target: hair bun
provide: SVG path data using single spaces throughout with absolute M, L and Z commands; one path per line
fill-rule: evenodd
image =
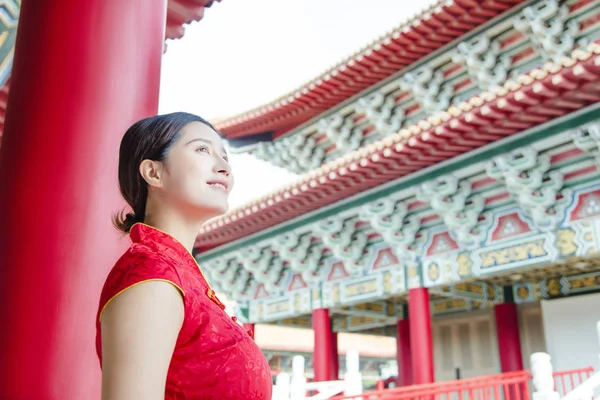
M 127 225 L 131 226 L 136 223 L 138 222 L 138 220 L 135 214 L 131 213 L 127 213 L 125 217 L 124 221 Z
M 115 228 L 124 233 L 129 233 L 132 226 L 139 222 L 143 222 L 133 213 L 129 213 L 125 214 L 123 210 L 121 212 L 113 215 L 112 221 Z

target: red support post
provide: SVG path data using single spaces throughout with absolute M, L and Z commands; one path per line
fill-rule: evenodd
M 314 380 L 318 382 L 334 380 L 333 371 L 333 345 L 331 323 L 328 309 L 315 309 L 312 314 L 312 322 L 315 338 L 313 361 L 314 375 Z
M 496 327 L 501 370 L 502 373 L 506 372 L 519 371 L 523 370 L 523 366 L 517 308 L 516 303 L 508 303 L 498 304 L 494 306 L 494 310 L 496 323 Z
M 332 331 L 332 337 L 331 342 L 332 340 L 332 347 L 331 345 L 332 351 L 331 357 L 332 359 L 332 365 L 331 363 L 332 370 L 331 374 L 333 378 L 331 379 L 334 380 L 338 380 L 339 378 L 339 365 L 338 342 L 338 333 Z
M 396 339 L 397 347 L 397 355 L 396 355 L 398 367 L 398 375 L 396 384 L 399 387 L 412 385 L 413 381 L 412 374 L 412 363 L 410 333 L 410 326 L 409 319 L 403 319 L 397 321 L 397 335 Z
M 161 62 L 164 39 L 167 0 L 38 1 L 22 0 L 6 119 L 0 152 L 0 222 L 0 320 L 4 324 L 0 332 L 0 399 L 91 399 L 100 397 L 100 369 L 94 345 L 95 321 L 100 292 L 106 275 L 128 243 L 111 225 L 111 214 L 125 206 L 119 194 L 117 178 L 118 149 L 123 134 L 134 121 L 157 113 Z
M 412 364 L 412 376 L 414 384 L 434 383 L 434 374 L 433 353 L 429 296 L 427 288 L 414 288 L 409 290 L 408 297 L 410 339 L 412 360 L 416 360 Z

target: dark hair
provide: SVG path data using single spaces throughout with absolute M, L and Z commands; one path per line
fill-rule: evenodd
M 113 216 L 113 223 L 116 228 L 127 234 L 135 223 L 143 222 L 145 218 L 148 185 L 139 172 L 139 166 L 143 160 L 164 161 L 172 145 L 179 139 L 182 129 L 190 123 L 199 122 L 215 129 L 211 124 L 199 116 L 183 112 L 170 113 L 172 114 L 159 115 L 143 119 L 132 125 L 123 136 L 120 146 L 118 172 L 119 187 L 122 195 L 131 208 L 133 212 L 127 213 L 123 210 Z

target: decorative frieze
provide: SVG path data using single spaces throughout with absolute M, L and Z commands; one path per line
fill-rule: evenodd
M 417 234 L 420 229 L 420 220 L 416 215 L 408 216 L 408 207 L 406 202 L 388 197 L 368 204 L 361 209 L 360 216 L 369 222 L 372 228 L 381 235 L 385 243 L 388 244 L 394 253 L 399 259 L 407 261 L 414 261 L 417 257 L 418 252 L 414 250 L 417 244 Z
M 540 293 L 542 298 L 552 298 L 572 295 L 598 291 L 600 287 L 600 272 L 595 271 L 588 273 L 570 276 L 554 277 L 540 282 Z
M 470 79 L 483 91 L 488 91 L 496 87 L 502 86 L 507 79 L 512 62 L 511 58 L 509 54 L 501 54 L 501 43 L 497 40 L 491 40 L 487 35 L 481 35 L 468 42 L 460 42 L 452 56 L 453 63 L 462 63 L 466 68 Z
M 313 136 L 308 137 L 299 134 L 271 142 L 259 142 L 254 152 L 257 158 L 262 160 L 271 162 L 275 165 L 287 169 L 292 172 L 297 173 L 303 173 L 308 172 L 321 166 L 325 157 L 325 149 L 317 144 Z
M 450 175 L 422 184 L 417 197 L 422 201 L 428 203 L 431 207 L 443 220 L 445 225 L 455 237 L 458 243 L 463 247 L 470 250 L 478 248 L 485 238 L 492 219 L 483 217 L 483 212 L 485 205 L 484 197 L 477 195 L 472 195 L 471 182 L 464 180 L 460 182 L 455 176 Z
M 318 122 L 318 130 L 325 133 L 329 140 L 335 144 L 337 148 L 346 152 L 353 151 L 359 149 L 362 143 L 363 137 L 363 132 L 361 128 L 355 125 L 353 115 L 350 115 L 345 117 L 339 114 L 336 114 L 330 117 L 322 119 Z
M 338 217 L 333 217 L 314 225 L 314 233 L 320 237 L 324 245 L 330 249 L 334 257 L 342 260 L 348 273 L 353 274 L 362 270 L 364 266 L 361 262 L 368 254 L 367 248 L 368 238 L 367 233 L 356 228 L 356 220 L 352 219 L 343 220 Z
M 224 271 L 228 268 L 228 264 L 225 262 L 224 257 L 220 257 L 209 261 L 199 263 L 201 269 L 205 275 L 213 289 L 218 292 L 222 292 L 224 288 L 223 280 L 221 276 Z
M 567 191 L 563 191 L 563 198 L 558 201 L 558 196 L 563 186 L 563 174 L 558 171 L 550 171 L 550 158 L 548 154 L 539 155 L 533 147 L 527 147 L 495 158 L 487 164 L 487 172 L 489 176 L 497 180 L 504 181 L 507 190 L 522 209 L 525 214 L 530 217 L 537 228 L 542 231 L 549 231 L 555 229 L 559 223 L 563 220 L 565 211 L 570 201 L 570 196 Z
M 580 30 L 579 24 L 574 18 L 567 22 L 570 13 L 568 4 L 563 4 L 558 0 L 544 0 L 525 8 L 520 14 L 513 18 L 513 22 L 515 29 L 527 35 L 530 39 L 534 47 L 540 54 L 545 61 L 557 62 L 562 57 L 569 55 L 574 48 L 575 40 Z
M 435 70 L 430 66 L 426 66 L 416 71 L 405 74 L 399 81 L 400 89 L 411 92 L 413 96 L 427 114 L 432 114 L 446 110 L 450 107 L 451 101 L 454 91 L 452 84 L 443 82 L 445 81 L 443 70 Z
M 243 273 L 243 269 L 235 257 L 230 256 L 217 258 L 201 264 L 202 271 L 206 274 L 209 282 L 212 287 L 216 292 L 225 294 L 229 298 L 235 300 L 239 300 L 242 294 L 246 292 L 246 288 L 249 280 L 249 274 Z
M 595 156 L 597 165 L 600 165 L 600 123 L 594 123 L 575 130 L 572 132 L 571 136 L 576 147 L 583 151 L 587 152 Z
M 323 265 L 323 245 L 313 242 L 311 234 L 307 234 L 301 235 L 295 232 L 289 232 L 277 238 L 273 241 L 272 246 L 279 254 L 282 259 L 289 263 L 292 270 L 301 273 L 304 280 L 308 285 L 322 278 L 318 272 Z
M 263 284 L 268 292 L 277 292 L 281 290 L 277 285 L 281 277 L 283 269 L 283 263 L 282 259 L 276 256 L 271 248 L 267 247 L 261 248 L 257 246 L 253 246 L 242 249 L 237 253 L 237 257 L 241 262 L 245 270 L 252 273 L 253 279 Z
M 374 125 L 378 133 L 383 136 L 395 133 L 400 130 L 404 117 L 404 111 L 401 107 L 397 107 L 393 96 L 386 97 L 382 92 L 379 91 L 371 95 L 366 96 L 358 100 L 356 110 L 357 112 L 364 113 L 368 121 Z

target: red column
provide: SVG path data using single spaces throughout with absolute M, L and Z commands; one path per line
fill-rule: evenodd
M 498 348 L 500 358 L 501 372 L 505 372 L 520 371 L 524 369 L 523 365 L 521 348 L 519 327 L 518 320 L 517 307 L 515 303 L 504 303 L 495 305 L 494 310 L 495 313 Z
M 111 214 L 123 206 L 117 186 L 117 164 L 120 139 L 131 122 L 157 112 L 161 62 L 166 14 L 166 0 L 104 0 L 100 1 L 22 0 L 6 122 L 0 153 L 0 313 L 0 335 L 0 399 L 91 399 L 100 397 L 100 369 L 95 350 L 95 320 L 101 288 L 107 273 L 128 243 L 111 227 Z
M 314 371 L 315 381 L 327 381 L 334 380 L 333 371 L 333 340 L 330 317 L 327 309 L 315 309 L 312 314 L 312 322 L 315 338 L 315 345 L 313 365 Z
M 397 383 L 398 387 L 412 385 L 412 363 L 410 333 L 410 328 L 409 319 L 405 319 L 397 321 L 397 354 L 398 374 Z
M 332 380 L 339 380 L 339 365 L 338 342 L 338 333 L 332 331 L 331 336 L 332 336 L 331 340 L 332 342 L 331 351 L 332 365 L 331 363 L 332 373 L 331 371 Z
M 410 339 L 412 360 L 416 360 L 412 364 L 412 375 L 414 384 L 422 384 L 434 382 L 434 374 L 433 355 L 430 311 L 428 290 L 425 288 L 415 288 L 409 290 L 408 297 Z

